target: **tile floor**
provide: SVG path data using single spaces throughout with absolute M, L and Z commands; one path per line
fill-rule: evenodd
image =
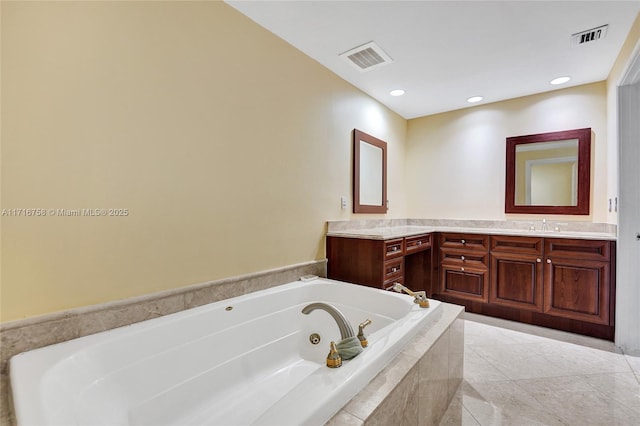
M 568 333 L 466 313 L 465 318 L 465 343 L 464 380 L 441 422 L 440 426 L 457 425 L 489 426 L 500 425 L 577 425 L 640 425 L 640 358 L 623 355 L 617 352 L 613 343 Z

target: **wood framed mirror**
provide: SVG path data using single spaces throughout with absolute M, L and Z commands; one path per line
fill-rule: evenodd
M 354 128 L 353 135 L 353 213 L 387 213 L 387 203 L 387 143 Z
M 591 128 L 571 130 L 514 137 L 507 137 L 506 142 L 506 176 L 505 213 L 553 214 L 570 215 L 588 215 L 590 206 Z

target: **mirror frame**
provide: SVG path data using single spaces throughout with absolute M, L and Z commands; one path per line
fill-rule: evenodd
M 578 129 L 506 138 L 506 168 L 505 201 L 505 213 L 553 214 L 566 215 L 588 215 L 590 207 L 590 190 L 591 184 L 590 180 L 591 158 L 591 128 Z M 578 139 L 578 170 L 577 193 L 577 205 L 571 206 L 527 205 L 515 205 L 516 158 L 516 147 L 521 144 L 526 144 L 566 140 Z
M 388 209 L 387 190 L 387 143 L 354 128 L 353 133 L 353 213 L 387 213 Z M 383 203 L 380 205 L 366 205 L 360 203 L 360 141 L 362 141 L 382 149 L 382 197 Z

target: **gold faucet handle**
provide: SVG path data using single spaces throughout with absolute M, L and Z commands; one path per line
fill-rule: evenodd
M 330 351 L 327 357 L 326 362 L 327 367 L 333 368 L 337 368 L 342 366 L 342 359 L 339 354 L 336 345 L 334 341 L 330 341 Z
M 421 308 L 426 308 L 430 307 L 429 302 L 429 301 L 426 296 L 426 292 L 424 291 L 414 292 L 414 303 L 418 303 Z
M 363 322 L 363 323 L 359 324 L 359 329 L 358 334 L 357 336 L 360 341 L 360 343 L 363 348 L 368 346 L 368 341 L 365 335 L 364 334 L 364 328 L 372 323 L 373 322 L 369 319 L 368 319 Z

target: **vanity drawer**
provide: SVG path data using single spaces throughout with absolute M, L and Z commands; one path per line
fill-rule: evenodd
M 609 261 L 611 256 L 610 253 L 611 242 L 604 240 L 591 240 L 573 239 L 551 238 L 545 238 L 545 256 L 549 258 L 553 258 L 557 257 L 584 260 L 590 260 Z
M 399 238 L 401 239 L 396 239 L 385 241 L 385 260 L 394 259 L 392 258 L 402 257 L 404 254 L 404 238 Z
M 462 250 L 441 248 L 440 255 L 441 264 L 446 265 L 458 266 L 465 267 L 463 266 L 487 268 L 488 266 L 488 258 L 489 254 L 488 252 L 484 252 L 469 250 Z
M 431 247 L 431 234 L 426 234 L 417 236 L 409 237 L 405 238 L 405 254 L 409 254 L 421 251 L 426 250 Z
M 502 236 L 491 236 L 491 251 L 507 253 L 517 253 L 538 255 L 542 255 L 544 245 L 543 244 L 543 238 L 539 237 Z
M 400 258 L 391 260 L 384 263 L 384 280 L 385 282 L 396 278 L 400 278 L 404 276 L 404 258 Z
M 488 251 L 489 243 L 489 235 L 457 233 L 440 233 L 440 247 L 445 248 L 462 249 L 484 251 Z

